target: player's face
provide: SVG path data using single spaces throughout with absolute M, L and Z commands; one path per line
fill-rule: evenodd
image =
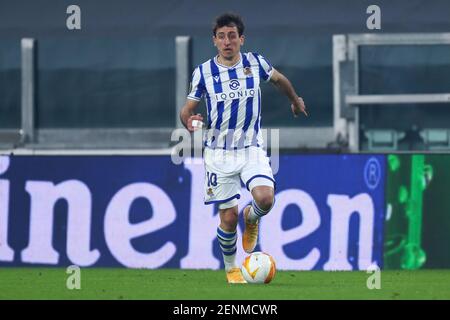
M 233 60 L 239 54 L 241 45 L 243 45 L 244 41 L 244 36 L 239 36 L 238 30 L 236 26 L 224 26 L 216 30 L 216 34 L 213 38 L 214 44 L 217 48 L 220 56 L 227 60 Z

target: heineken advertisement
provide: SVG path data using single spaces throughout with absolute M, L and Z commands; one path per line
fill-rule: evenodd
M 0 266 L 60 266 L 150 268 L 213 269 L 223 268 L 220 250 L 216 237 L 217 207 L 203 204 L 204 165 L 201 159 L 188 159 L 177 166 L 168 156 L 13 156 L 0 156 Z M 411 154 L 369 155 L 281 155 L 277 175 L 276 204 L 270 214 L 261 221 L 258 251 L 268 251 L 275 256 L 279 270 L 365 270 L 374 263 L 384 269 L 399 269 L 450 268 L 450 154 Z M 238 203 L 241 209 L 251 202 L 251 194 L 244 188 Z M 237 254 L 240 262 L 246 257 L 241 249 Z

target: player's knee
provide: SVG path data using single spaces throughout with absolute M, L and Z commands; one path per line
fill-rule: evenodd
M 238 211 L 231 208 L 230 209 L 226 209 L 221 212 L 221 221 L 224 226 L 229 230 L 226 231 L 231 231 L 235 230 L 238 223 Z
M 274 198 L 273 194 L 269 193 L 264 193 L 260 195 L 259 195 L 257 199 L 255 199 L 256 203 L 261 210 L 266 211 L 270 210 L 272 207 L 274 202 Z

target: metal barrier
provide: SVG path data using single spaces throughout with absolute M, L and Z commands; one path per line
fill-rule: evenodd
M 360 108 L 373 104 L 382 105 L 390 104 L 403 105 L 407 108 L 409 104 L 431 103 L 446 106 L 450 103 L 450 93 L 432 94 L 389 94 L 361 95 L 359 88 L 359 72 L 360 68 L 359 61 L 360 57 L 359 48 L 363 46 L 390 45 L 450 45 L 450 33 L 441 33 L 431 34 L 365 34 L 333 35 L 333 55 L 334 105 L 333 109 L 334 115 L 334 132 L 336 139 L 348 145 L 350 151 L 356 152 L 360 150 L 359 136 L 360 132 L 360 118 L 359 114 Z M 391 135 L 389 128 L 383 132 L 366 132 L 366 136 L 369 140 L 369 145 L 374 150 L 395 150 L 397 146 L 397 139 L 403 135 L 399 133 Z M 424 129 L 421 133 L 429 150 L 436 149 L 436 145 L 442 150 L 450 150 L 450 140 L 446 134 L 428 134 L 429 129 Z M 385 140 L 389 134 L 391 140 Z M 441 140 L 447 136 L 446 142 Z M 380 146 L 375 144 L 380 141 Z M 381 141 L 376 139 L 381 137 Z M 436 137 L 437 141 L 432 140 Z
M 64 150 L 73 149 L 87 150 L 92 149 L 165 149 L 174 144 L 171 140 L 171 134 L 174 129 L 182 127 L 179 117 L 179 112 L 185 101 L 193 67 L 192 62 L 192 39 L 188 36 L 179 36 L 175 38 L 176 76 L 175 90 L 176 98 L 176 115 L 173 121 L 173 127 L 123 128 L 40 128 L 36 123 L 36 116 L 38 112 L 36 81 L 39 72 L 36 59 L 38 48 L 37 39 L 22 39 L 21 46 L 21 128 L 15 129 L 0 129 L 0 148 L 4 150 L 17 149 L 49 150 L 54 149 Z M 275 128 L 280 130 L 280 148 L 287 149 L 310 148 L 325 149 L 333 139 L 333 127 L 308 127 L 304 128 L 292 127 Z

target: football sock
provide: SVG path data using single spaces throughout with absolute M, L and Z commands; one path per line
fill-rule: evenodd
M 265 215 L 270 212 L 271 208 L 272 209 L 275 202 L 275 198 L 272 205 L 272 207 L 265 211 L 258 207 L 258 206 L 255 201 L 256 200 L 252 200 L 252 204 L 248 217 L 248 222 L 253 224 L 257 222 L 259 219 Z
M 224 261 L 225 266 L 225 270 L 228 271 L 233 268 L 237 266 L 235 261 L 237 248 L 236 244 L 237 240 L 237 232 L 235 231 L 231 232 L 225 231 L 219 226 L 217 229 L 217 237 L 222 253 Z

